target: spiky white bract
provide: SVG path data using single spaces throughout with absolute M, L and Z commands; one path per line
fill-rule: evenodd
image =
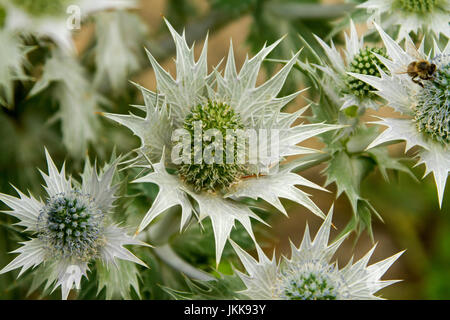
M 398 112 L 407 117 L 402 119 L 382 118 L 374 123 L 387 127 L 367 148 L 371 148 L 387 142 L 402 140 L 406 142 L 405 152 L 415 146 L 419 146 L 418 156 L 419 160 L 417 165 L 424 164 L 426 168 L 424 177 L 432 172 L 437 188 L 439 205 L 442 206 L 446 182 L 450 169 L 450 102 L 449 98 L 450 60 L 450 41 L 443 51 L 435 44 L 433 58 L 430 58 L 431 54 L 425 55 L 422 45 L 417 51 L 408 36 L 406 40 L 406 50 L 402 49 L 379 25 L 375 24 L 385 45 L 390 59 L 379 58 L 388 69 L 390 74 L 381 71 L 381 77 L 351 74 L 377 89 L 376 93 L 387 101 L 387 104 Z M 410 76 L 404 71 L 410 63 L 419 59 L 429 60 L 436 65 L 437 69 L 432 80 L 420 80 L 423 87 L 413 82 Z
M 450 30 L 449 26 L 450 18 L 450 0 L 434 0 L 430 1 L 424 0 L 369 0 L 357 6 L 368 10 L 371 15 L 368 21 L 377 21 L 385 29 L 395 26 L 399 27 L 397 40 L 401 41 L 413 33 L 417 35 L 421 32 L 427 34 L 432 35 L 438 39 L 441 34 L 450 39 Z
M 126 249 L 123 245 L 144 245 L 146 244 L 127 235 L 123 228 L 113 224 L 109 216 L 115 200 L 116 187 L 111 185 L 117 162 L 108 165 L 98 174 L 97 169 L 90 164 L 87 159 L 81 185 L 70 177 L 66 177 L 64 164 L 59 171 L 46 150 L 48 174 L 41 172 L 46 184 L 45 188 L 48 198 L 44 201 L 38 200 L 31 195 L 27 196 L 17 189 L 19 197 L 15 197 L 5 194 L 0 194 L 0 200 L 13 210 L 4 212 L 20 220 L 16 224 L 24 227 L 31 240 L 22 243 L 23 246 L 12 252 L 20 254 L 1 270 L 0 274 L 21 268 L 19 276 L 29 269 L 42 265 L 46 267 L 42 269 L 49 273 L 44 277 L 47 281 L 47 285 L 54 284 L 54 290 L 61 286 L 62 298 L 66 300 L 72 287 L 78 288 L 82 277 L 87 276 L 88 264 L 93 261 L 101 261 L 106 265 L 117 266 L 116 258 L 132 262 L 146 266 L 143 262 Z
M 274 204 L 282 211 L 278 198 L 285 197 L 309 208 L 320 217 L 325 216 L 303 191 L 295 188 L 296 185 L 306 185 L 321 188 L 301 178 L 295 178 L 287 171 L 260 179 L 258 168 L 246 177 L 240 167 L 235 166 L 231 169 L 227 167 L 219 174 L 213 170 L 203 171 L 205 179 L 210 183 L 205 190 L 191 180 L 180 174 L 181 169 L 188 173 L 191 168 L 177 165 L 167 160 L 173 152 L 172 134 L 178 129 L 186 128 L 194 116 L 208 121 L 213 118 L 227 127 L 233 125 L 240 129 L 269 130 L 274 129 L 279 130 L 279 153 L 274 157 L 268 156 L 264 161 L 276 166 L 286 156 L 310 153 L 316 151 L 296 145 L 303 141 L 327 131 L 340 128 L 340 126 L 321 124 L 293 124 L 301 115 L 305 109 L 292 114 L 281 112 L 281 108 L 298 96 L 301 91 L 285 97 L 277 97 L 299 53 L 295 55 L 277 74 L 260 86 L 255 85 L 262 62 L 281 40 L 269 46 L 265 46 L 252 58 L 245 61 L 240 71 L 236 70 L 232 44 L 231 46 L 223 75 L 216 67 L 212 73 L 208 73 L 207 58 L 207 38 L 199 58 L 195 60 L 193 47 L 188 46 L 184 34 L 180 35 L 166 22 L 176 44 L 176 79 L 159 65 L 149 51 L 148 55 L 157 79 L 157 94 L 139 86 L 146 105 L 137 107 L 146 112 L 145 118 L 134 115 L 106 114 L 107 117 L 127 127 L 141 139 L 141 145 L 134 166 L 143 166 L 149 168 L 152 172 L 136 180 L 135 183 L 153 183 L 158 185 L 160 190 L 152 206 L 142 221 L 137 232 L 144 230 L 154 219 L 174 206 L 181 206 L 182 211 L 181 228 L 186 225 L 194 212 L 198 213 L 197 217 L 201 220 L 207 217 L 211 218 L 215 237 L 217 263 L 219 263 L 222 252 L 235 221 L 239 221 L 254 239 L 250 218 L 260 220 L 248 207 L 238 202 L 240 197 L 262 198 Z M 236 174 L 228 185 L 220 180 L 226 175 L 231 171 Z M 269 151 L 275 140 L 263 146 Z M 219 181 L 226 186 L 220 190 L 215 183 Z M 261 183 L 273 178 L 273 184 Z M 170 167 L 171 173 L 167 171 L 166 167 Z M 154 164 L 149 165 L 147 159 Z
M 74 52 L 75 49 L 72 37 L 73 28 L 77 28 L 78 19 L 83 19 L 94 12 L 111 9 L 122 9 L 134 7 L 136 5 L 134 0 L 54 0 L 50 1 L 46 0 L 1 0 L 0 2 L 6 9 L 5 29 L 16 30 L 32 34 L 41 37 L 47 37 L 54 41 L 61 49 L 67 52 Z
M 291 258 L 284 257 L 277 263 L 274 255 L 271 259 L 257 246 L 258 260 L 255 259 L 236 244 L 231 242 L 247 273 L 236 271 L 247 288 L 241 293 L 252 299 L 263 300 L 314 300 L 381 299 L 374 294 L 385 287 L 398 282 L 398 280 L 383 281 L 381 278 L 389 268 L 399 257 L 403 252 L 398 253 L 384 260 L 368 266 L 369 261 L 375 249 L 376 245 L 363 257 L 353 264 L 353 257 L 344 268 L 339 269 L 337 262 L 331 262 L 334 254 L 349 234 L 348 233 L 332 243 L 328 244 L 332 219 L 332 208 L 312 241 L 307 224 L 302 242 L 298 248 L 291 242 Z
M 339 105 L 341 110 L 353 106 L 357 106 L 364 110 L 367 108 L 377 109 L 379 105 L 378 97 L 370 92 L 369 86 L 358 80 L 348 75 L 347 72 L 352 71 L 365 74 L 378 74 L 377 64 L 379 64 L 374 54 L 377 53 L 382 53 L 382 49 L 376 48 L 371 48 L 364 45 L 364 38 L 358 36 L 354 23 L 350 20 L 350 32 L 345 34 L 345 47 L 343 48 L 344 56 L 337 50 L 332 41 L 330 46 L 325 43 L 320 37 L 314 36 L 322 47 L 329 62 L 323 62 L 323 65 L 314 65 L 320 70 L 324 72 L 321 82 L 322 86 L 327 94 Z

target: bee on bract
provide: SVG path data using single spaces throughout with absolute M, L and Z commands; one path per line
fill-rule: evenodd
M 402 70 L 396 73 L 401 74 L 408 74 L 411 78 L 413 82 L 424 88 L 424 86 L 421 80 L 429 80 L 433 79 L 433 76 L 437 68 L 436 65 L 424 59 L 419 53 L 414 46 L 409 45 L 407 48 L 408 53 L 417 59 L 417 60 L 411 62 L 406 66 L 405 70 Z

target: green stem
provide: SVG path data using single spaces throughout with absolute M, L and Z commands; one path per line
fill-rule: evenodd
M 161 218 L 148 228 L 148 229 L 145 233 L 146 240 L 150 243 L 155 246 L 153 249 L 155 253 L 163 262 L 182 273 L 191 278 L 203 281 L 210 281 L 215 279 L 214 277 L 203 271 L 196 268 L 185 261 L 171 248 L 169 241 L 172 236 L 179 233 L 180 223 L 180 213 L 178 208 L 174 207 L 167 211 Z
M 216 279 L 207 273 L 192 266 L 178 256 L 175 252 L 170 246 L 169 244 L 165 244 L 165 245 L 154 248 L 154 251 L 158 257 L 168 265 L 189 277 L 190 278 L 202 281 L 211 281 Z

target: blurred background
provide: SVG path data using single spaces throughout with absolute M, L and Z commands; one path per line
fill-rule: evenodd
M 313 45 L 312 33 L 328 40 L 332 38 L 339 46 L 343 41 L 343 36 L 332 32 L 342 19 L 355 9 L 356 2 L 300 0 L 141 0 L 138 9 L 133 10 L 145 27 L 145 39 L 135 52 L 140 66 L 127 74 L 127 78 L 151 90 L 156 90 L 155 76 L 143 51 L 146 46 L 165 68 L 174 74 L 174 45 L 163 20 L 165 16 L 179 32 L 185 27 L 188 41 L 195 44 L 196 52 L 202 49 L 204 36 L 209 32 L 208 57 L 210 70 L 226 56 L 232 39 L 237 65 L 241 65 L 247 54 L 251 56 L 266 42 L 270 43 L 285 35 L 284 42 L 272 53 L 271 58 L 285 59 L 303 46 L 296 34 L 300 34 Z M 439 210 L 434 182 L 431 175 L 419 183 L 404 173 L 390 176 L 390 182 L 386 183 L 378 170 L 373 170 L 361 184 L 361 195 L 369 200 L 385 221 L 373 219 L 373 241 L 365 230 L 360 235 L 352 234 L 336 255 L 342 267 L 353 254 L 358 259 L 376 243 L 377 248 L 370 262 L 375 262 L 406 249 L 405 254 L 393 265 L 384 278 L 404 280 L 379 292 L 386 299 L 450 299 L 450 194 L 448 186 L 442 206 Z M 14 109 L 2 108 L 0 114 L 0 193 L 15 194 L 10 183 L 22 190 L 29 190 L 36 196 L 43 195 L 40 186 L 43 182 L 36 168 L 45 169 L 44 145 L 48 148 L 57 164 L 67 161 L 69 172 L 76 172 L 82 165 L 81 160 L 69 154 L 61 139 L 61 125 L 51 120 L 56 108 L 50 97 L 44 94 L 34 98 L 26 98 L 32 83 L 16 83 L 16 105 Z M 301 241 L 306 222 L 314 235 L 322 221 L 306 209 L 286 201 L 289 219 L 277 212 L 270 216 L 269 221 L 272 227 L 265 230 L 266 254 L 276 249 L 277 255 L 289 253 L 289 239 L 297 245 Z M 100 126 L 97 141 L 89 146 L 89 155 L 105 161 L 115 145 L 119 153 L 125 153 L 140 145 L 128 130 L 119 127 L 98 115 Z M 327 188 L 332 192 L 328 193 L 307 189 L 313 196 L 313 200 L 325 213 L 335 201 L 333 236 L 338 236 L 353 215 L 347 197 L 343 195 L 336 199 L 336 189 L 333 183 Z M 138 90 L 124 78 L 123 91 L 108 86 L 98 89 L 110 103 L 101 106 L 100 110 L 127 114 L 130 105 L 143 103 Z M 96 71 L 92 51 L 96 41 L 96 19 L 89 19 L 74 36 L 79 60 L 92 78 Z M 0 267 L 4 266 L 14 257 L 9 253 L 18 247 L 17 242 L 24 240 L 12 225 L 15 221 L 6 215 L 0 215 Z M 26 299 L 26 291 L 15 279 L 16 274 L 0 275 L 0 299 Z M 301 73 L 294 69 L 282 93 L 286 94 L 307 86 Z M 321 186 L 326 182 L 322 172 L 326 166 L 320 165 L 301 172 L 305 177 Z M 260 75 L 261 82 L 281 66 L 268 61 Z M 288 106 L 288 111 L 294 111 L 306 105 L 307 92 Z M 363 118 L 370 121 L 372 115 L 392 115 L 392 109 L 382 107 L 378 112 L 371 112 Z M 397 156 L 403 156 L 404 144 L 390 146 L 390 152 Z M 318 139 L 308 141 L 307 146 L 320 149 L 322 145 Z M 420 179 L 425 168 L 419 166 L 411 170 Z M 411 168 L 414 162 L 407 163 Z

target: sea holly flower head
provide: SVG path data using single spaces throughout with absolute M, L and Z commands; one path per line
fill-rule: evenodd
M 5 9 L 4 25 L 6 29 L 17 30 L 35 35 L 39 37 L 48 37 L 60 46 L 64 50 L 69 52 L 73 51 L 74 47 L 71 33 L 73 29 L 78 28 L 82 19 L 93 12 L 102 10 L 128 8 L 135 6 L 134 0 L 49 0 L 1 0 L 0 3 Z
M 450 47 L 449 42 L 443 51 L 435 44 L 433 55 L 424 53 L 422 45 L 418 51 L 410 39 L 406 39 L 406 50 L 402 49 L 393 39 L 386 34 L 380 26 L 376 25 L 385 45 L 390 59 L 379 56 L 379 58 L 388 69 L 390 74 L 380 71 L 381 77 L 366 75 L 350 74 L 376 88 L 376 93 L 387 101 L 388 105 L 408 118 L 404 119 L 381 118 L 377 123 L 388 128 L 383 132 L 367 148 L 371 148 L 386 142 L 400 140 L 406 141 L 406 151 L 415 146 L 419 147 L 418 155 L 419 159 L 418 164 L 425 164 L 426 168 L 425 176 L 433 172 L 438 191 L 439 204 L 442 205 L 443 198 L 446 182 L 450 168 L 450 92 L 449 88 L 450 78 Z M 408 75 L 408 66 L 412 63 L 420 63 L 421 61 L 433 71 L 431 75 L 414 76 Z
M 349 34 L 345 34 L 345 39 L 344 58 L 336 48 L 332 42 L 330 47 L 321 39 L 316 36 L 316 38 L 324 50 L 328 59 L 327 65 L 315 66 L 325 73 L 324 79 L 322 80 L 324 88 L 327 92 L 333 92 L 332 96 L 337 96 L 337 103 L 344 109 L 353 106 L 358 106 L 364 108 L 370 108 L 377 109 L 379 105 L 377 96 L 372 93 L 373 88 L 369 85 L 347 73 L 351 72 L 359 74 L 379 76 L 379 68 L 386 70 L 379 60 L 378 55 L 386 57 L 386 51 L 382 48 L 371 47 L 364 45 L 363 37 L 359 38 L 353 21 L 351 21 Z
M 402 252 L 396 254 L 384 260 L 368 266 L 369 261 L 375 249 L 375 245 L 364 257 L 353 264 L 353 257 L 344 268 L 339 268 L 336 262 L 332 262 L 333 256 L 342 243 L 348 237 L 348 233 L 332 243 L 328 244 L 332 218 L 332 208 L 313 240 L 310 237 L 309 230 L 307 224 L 302 242 L 298 248 L 291 243 L 291 258 L 282 257 L 281 261 L 277 263 L 275 257 L 268 258 L 257 245 L 258 260 L 255 259 L 233 242 L 232 243 L 247 273 L 237 272 L 247 288 L 241 293 L 252 299 L 308 300 L 332 300 L 365 299 L 380 299 L 374 294 L 379 290 L 399 281 L 395 280 L 382 281 L 381 277 L 399 257 Z
M 137 179 L 135 183 L 154 183 L 160 187 L 159 194 L 139 227 L 138 232 L 144 230 L 153 220 L 171 207 L 182 206 L 181 229 L 185 226 L 195 212 L 200 221 L 208 217 L 212 220 L 215 237 L 217 264 L 220 258 L 224 247 L 235 221 L 239 221 L 254 240 L 250 218 L 262 220 L 238 200 L 243 197 L 261 198 L 285 213 L 279 198 L 287 198 L 306 207 L 318 216 L 325 216 L 306 193 L 294 187 L 298 185 L 322 188 L 293 173 L 293 166 L 278 166 L 286 156 L 310 153 L 315 151 L 296 145 L 307 139 L 340 126 L 321 124 L 293 124 L 306 109 L 291 114 L 280 111 L 284 106 L 298 96 L 302 91 L 283 97 L 277 97 L 299 53 L 295 55 L 277 74 L 263 84 L 257 86 L 256 81 L 262 62 L 280 41 L 264 47 L 251 59 L 247 59 L 238 73 L 231 44 L 223 75 L 217 68 L 208 74 L 207 57 L 207 40 L 197 61 L 194 56 L 193 48 L 187 45 L 184 33 L 180 35 L 166 22 L 176 44 L 176 75 L 175 79 L 159 65 L 149 51 L 148 55 L 157 79 L 157 92 L 152 92 L 138 85 L 144 97 L 145 106 L 137 107 L 146 112 L 145 118 L 134 115 L 105 114 L 107 117 L 131 129 L 142 141 L 132 166 L 144 166 L 152 171 L 148 174 Z
M 111 164 L 98 175 L 96 168 L 91 166 L 87 159 L 81 185 L 65 175 L 65 166 L 59 171 L 46 150 L 48 169 L 48 174 L 41 173 L 45 181 L 48 198 L 44 201 L 25 195 L 17 189 L 19 198 L 4 194 L 0 194 L 0 200 L 13 210 L 5 212 L 19 219 L 18 225 L 25 227 L 30 234 L 31 240 L 23 242 L 23 246 L 13 252 L 20 254 L 16 258 L 0 271 L 0 274 L 21 268 L 19 276 L 29 269 L 41 265 L 45 268 L 36 271 L 46 270 L 48 278 L 48 284 L 55 282 L 55 288 L 61 286 L 63 300 L 67 298 L 70 290 L 74 287 L 78 288 L 82 277 L 87 275 L 89 263 L 98 260 L 113 268 L 117 266 L 116 257 L 146 266 L 143 262 L 122 246 L 127 245 L 143 245 L 145 244 L 127 235 L 124 229 L 113 223 L 109 217 L 115 198 L 116 187 L 111 185 L 117 162 Z
M 399 26 L 398 37 L 398 41 L 403 40 L 413 32 L 417 35 L 421 32 L 439 38 L 440 34 L 450 38 L 449 20 L 450 10 L 450 0 L 369 0 L 359 5 L 360 8 L 365 8 L 371 15 L 370 20 L 374 20 L 381 24 L 386 29 L 392 26 Z

